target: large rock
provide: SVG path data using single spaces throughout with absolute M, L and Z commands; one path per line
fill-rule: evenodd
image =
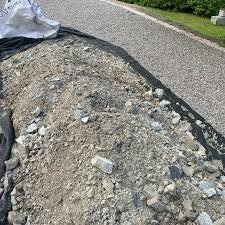
M 213 16 L 211 17 L 211 21 L 213 24 L 220 25 L 225 25 L 225 17 L 223 16 L 224 17 L 220 16 Z

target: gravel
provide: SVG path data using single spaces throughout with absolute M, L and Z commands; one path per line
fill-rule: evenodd
M 39 0 L 40 4 L 48 16 L 59 21 L 62 25 L 73 27 L 82 31 L 113 43 L 122 47 L 126 50 L 155 76 L 161 80 L 166 85 L 175 93 L 184 100 L 215 127 L 221 132 L 225 133 L 225 120 L 220 119 L 225 115 L 225 97 L 224 93 L 225 89 L 224 76 L 225 66 L 224 61 L 225 53 L 200 43 L 185 36 L 128 11 L 97 0 L 87 0 L 83 1 L 77 0 L 66 0 L 62 2 L 58 0 L 48 0 L 50 1 Z

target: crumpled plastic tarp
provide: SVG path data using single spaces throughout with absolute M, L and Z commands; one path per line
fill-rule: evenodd
M 21 37 L 31 38 L 35 39 L 56 37 L 60 26 L 58 22 L 50 20 L 44 16 L 39 6 L 35 0 L 7 0 L 4 7 L 0 12 L 0 39 L 4 38 Z

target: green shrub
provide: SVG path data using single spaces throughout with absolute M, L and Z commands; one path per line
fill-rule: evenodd
M 208 17 L 213 15 L 217 15 L 219 10 L 221 6 L 221 0 L 188 0 L 188 3 L 192 9 L 194 14 L 203 16 L 207 16 Z
M 225 8 L 225 0 L 120 0 L 128 3 L 132 3 L 155 8 L 172 10 L 184 12 L 191 12 L 197 15 L 205 16 L 209 17 L 213 15 L 217 15 L 218 12 L 220 8 Z

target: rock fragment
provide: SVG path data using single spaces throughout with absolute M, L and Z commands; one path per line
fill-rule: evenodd
M 162 125 L 158 122 L 155 121 L 151 123 L 151 125 L 154 131 L 158 132 L 162 130 Z
M 213 222 L 209 215 L 205 212 L 202 212 L 198 217 L 197 219 L 199 223 L 199 225 L 213 225 Z
M 174 180 L 176 179 L 180 179 L 182 177 L 183 173 L 181 167 L 178 165 L 172 165 L 174 166 L 170 166 L 169 169 L 169 173 L 170 179 Z
M 111 174 L 112 172 L 114 163 L 107 159 L 99 156 L 95 156 L 91 161 L 92 165 L 96 167 L 102 171 L 106 173 Z
M 8 215 L 8 219 L 9 223 L 14 224 L 19 224 L 24 225 L 26 222 L 26 215 L 25 217 L 22 213 L 11 211 L 10 211 Z
M 10 171 L 16 168 L 19 162 L 20 161 L 16 158 L 14 159 L 10 159 L 6 161 L 5 162 L 6 167 L 6 171 Z
M 168 106 L 172 103 L 171 102 L 166 100 L 162 100 L 159 104 L 161 108 L 162 107 Z
M 215 187 L 215 184 L 213 182 L 209 181 L 202 181 L 199 183 L 199 187 L 201 190 L 206 196 L 207 197 L 209 198 L 217 194 Z
M 164 94 L 164 90 L 159 88 L 157 88 L 154 93 L 158 98 L 162 98 Z
M 33 134 L 37 132 L 38 128 L 36 123 L 33 123 L 27 127 L 26 132 L 29 134 Z

